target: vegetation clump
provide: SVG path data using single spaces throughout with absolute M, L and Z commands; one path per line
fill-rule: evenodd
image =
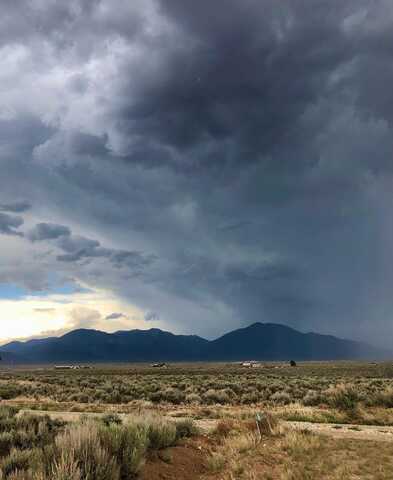
M 347 385 L 342 384 L 332 387 L 326 392 L 327 394 L 330 405 L 340 410 L 343 410 L 347 412 L 355 412 L 358 407 L 359 397 L 358 393 L 353 385 Z
M 28 372 L 4 373 L 0 380 L 0 398 L 28 403 L 30 408 L 36 408 L 38 404 L 48 410 L 53 408 L 84 412 L 104 411 L 107 405 L 126 407 L 136 402 L 143 403 L 151 402 L 155 404 L 208 406 L 217 405 L 250 405 L 279 406 L 300 402 L 307 406 L 317 406 L 322 405 L 349 411 L 348 402 L 357 402 L 370 407 L 393 408 L 393 365 L 347 364 L 329 364 L 317 365 L 303 363 L 292 369 L 289 364 L 268 364 L 255 369 L 245 370 L 240 366 L 231 364 L 223 366 L 209 365 L 197 366 L 175 366 L 160 370 L 145 367 L 93 369 L 73 371 L 55 371 L 43 370 L 32 375 Z M 339 389 L 349 384 L 357 394 L 357 398 L 339 391 L 337 395 L 331 390 Z M 108 417 L 107 421 L 113 423 L 116 419 Z
M 129 480 L 136 476 L 144 462 L 148 450 L 158 450 L 174 445 L 178 439 L 193 435 L 196 431 L 191 419 L 177 423 L 153 416 L 138 416 L 127 422 L 123 422 L 115 415 L 105 416 L 100 419 L 85 419 L 78 423 L 68 425 L 50 420 L 47 416 L 17 415 L 14 410 L 3 407 L 0 410 L 0 424 L 3 429 L 0 433 L 0 443 L 2 447 L 0 466 L 0 480 Z M 8 427 L 10 431 L 3 431 Z

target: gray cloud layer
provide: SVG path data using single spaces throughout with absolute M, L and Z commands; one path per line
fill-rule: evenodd
M 15 201 L 17 202 L 10 203 L 0 204 L 0 211 L 12 212 L 17 213 L 21 213 L 26 211 L 30 209 L 31 208 L 31 204 L 29 202 L 25 201 Z
M 5 213 L 0 213 L 0 232 L 1 234 L 17 236 L 23 236 L 23 234 L 16 230 L 24 223 L 21 217 L 9 215 Z
M 26 248 L 34 249 L 45 244 L 56 250 L 35 263 L 37 280 L 55 268 L 90 285 L 109 289 L 156 316 L 170 328 L 209 335 L 256 321 L 276 321 L 303 328 L 383 342 L 387 332 L 392 333 L 390 285 L 393 279 L 391 244 L 393 239 L 392 198 L 393 111 L 390 85 L 393 80 L 391 36 L 393 17 L 391 1 L 343 0 L 309 2 L 284 0 L 201 2 L 189 0 L 118 2 L 115 8 L 110 1 L 32 2 L 4 2 L 0 31 L 1 56 L 7 73 L 0 80 L 0 160 L 2 165 L 0 210 L 34 215 L 38 224 L 27 232 Z M 0 233 L 21 235 L 22 218 L 0 213 Z
M 70 236 L 71 232 L 69 228 L 62 225 L 53 224 L 49 223 L 38 223 L 28 234 L 28 238 L 32 241 L 39 241 L 52 239 L 56 239 L 63 236 Z

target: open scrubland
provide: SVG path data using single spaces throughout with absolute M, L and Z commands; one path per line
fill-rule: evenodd
M 295 367 L 278 363 L 263 364 L 255 368 L 246 368 L 232 364 L 175 364 L 161 369 L 144 365 L 94 366 L 88 370 L 55 370 L 51 367 L 5 368 L 0 372 L 0 479 L 33 480 L 63 479 L 80 480 L 140 478 L 144 480 L 169 479 L 287 479 L 393 479 L 393 366 L 389 363 L 328 362 L 299 364 Z M 256 414 L 261 414 L 262 422 L 257 427 Z

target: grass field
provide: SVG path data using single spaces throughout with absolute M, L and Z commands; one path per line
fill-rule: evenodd
M 146 480 L 171 479 L 293 479 L 392 479 L 393 475 L 393 420 L 393 365 L 386 363 L 329 362 L 325 363 L 306 363 L 293 367 L 278 363 L 264 364 L 254 369 L 232 364 L 176 364 L 160 369 L 144 365 L 107 365 L 78 370 L 56 370 L 52 367 L 4 368 L 0 371 L 0 396 L 2 405 L 0 415 L 0 479 L 25 480 L 69 479 L 80 480 L 141 478 Z M 275 427 L 263 432 L 261 438 L 256 427 L 255 416 L 257 412 L 267 412 Z M 96 465 L 103 464 L 102 471 L 95 470 L 88 459 L 92 454 Z

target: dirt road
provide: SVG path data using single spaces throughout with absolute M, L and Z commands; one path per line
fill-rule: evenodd
M 290 421 L 281 422 L 288 428 L 299 430 L 305 430 L 318 434 L 327 435 L 336 438 L 344 438 L 361 440 L 384 441 L 393 441 L 393 427 L 360 425 L 350 424 L 334 424 Z M 71 422 L 80 420 L 81 416 L 95 418 L 103 416 L 103 414 L 97 413 L 61 412 L 32 410 L 24 409 L 19 412 L 19 415 L 25 413 L 40 415 L 49 415 L 51 418 Z M 218 420 L 214 419 L 199 419 L 194 421 L 203 434 L 207 434 L 213 431 L 217 425 Z M 118 414 L 123 420 L 133 415 L 128 414 Z M 181 420 L 181 417 L 167 417 L 173 420 Z
M 322 434 L 337 438 L 345 438 L 361 440 L 386 441 L 393 441 L 393 427 L 342 424 L 332 424 L 303 422 L 296 422 L 292 421 L 290 422 L 283 422 L 289 427 L 298 430 L 306 430 L 318 434 Z

